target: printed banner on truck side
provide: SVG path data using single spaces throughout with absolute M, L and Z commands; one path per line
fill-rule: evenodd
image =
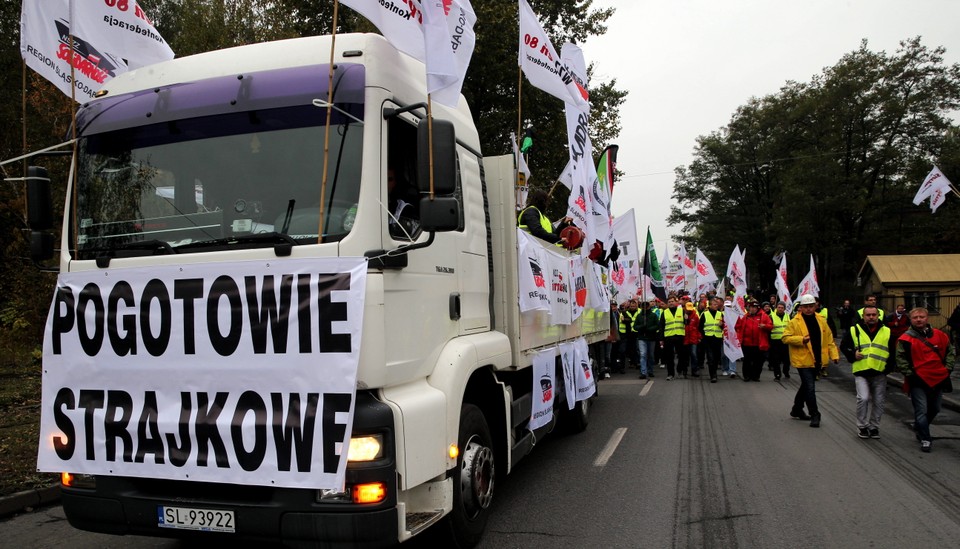
M 45 327 L 41 424 L 38 470 L 287 487 L 341 489 L 344 483 L 347 450 L 352 428 L 364 306 L 367 263 L 360 257 L 237 262 L 61 273 Z

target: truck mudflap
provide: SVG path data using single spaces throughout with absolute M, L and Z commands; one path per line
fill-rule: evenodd
M 392 411 L 367 392 L 358 392 L 355 413 L 354 434 L 380 433 L 383 437 L 384 456 L 373 463 L 349 464 L 346 475 L 346 494 L 350 493 L 351 485 L 381 481 L 386 486 L 386 498 L 379 503 L 359 504 L 341 500 L 321 498 L 320 490 L 237 485 L 126 477 L 97 476 L 95 488 L 62 487 L 61 496 L 65 515 L 72 526 L 84 530 L 119 535 L 141 535 L 219 541 L 242 539 L 291 546 L 330 547 L 389 547 L 399 542 L 397 483 Z M 164 523 L 164 512 L 188 514 L 192 511 L 224 519 L 223 524 L 213 527 Z

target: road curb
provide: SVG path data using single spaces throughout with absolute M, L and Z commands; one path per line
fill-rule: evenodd
M 0 517 L 6 517 L 13 514 L 59 501 L 60 497 L 60 485 L 56 484 L 50 486 L 24 491 L 0 498 Z

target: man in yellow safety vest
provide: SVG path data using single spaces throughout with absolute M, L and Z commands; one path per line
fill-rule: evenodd
M 891 345 L 896 345 L 891 339 L 891 330 L 879 322 L 879 314 L 876 306 L 867 305 L 862 310 L 862 320 L 849 328 L 849 337 L 844 337 L 839 349 L 851 364 L 855 380 L 857 396 L 857 436 L 862 439 L 871 438 L 880 438 L 879 425 L 884 408 L 886 387 L 886 369 L 890 354 Z

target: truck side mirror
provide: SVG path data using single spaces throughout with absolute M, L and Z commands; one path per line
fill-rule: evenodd
M 433 156 L 434 190 L 436 195 L 449 195 L 455 192 L 457 183 L 456 158 L 456 142 L 454 126 L 452 122 L 447 120 L 433 119 L 432 124 L 433 138 L 432 142 Z M 428 121 L 424 120 L 419 123 L 417 128 L 418 164 L 418 172 L 417 176 L 418 188 L 421 193 L 428 193 L 430 189 L 430 148 L 429 144 Z
M 50 180 L 46 169 L 38 166 L 29 166 L 26 179 L 27 201 L 27 220 L 29 228 L 34 231 L 45 231 L 52 228 L 52 205 Z
M 421 198 L 420 205 L 420 226 L 424 231 L 433 232 L 443 232 L 457 230 L 460 224 L 460 203 L 455 197 L 449 196 L 437 196 L 432 200 L 428 197 Z

